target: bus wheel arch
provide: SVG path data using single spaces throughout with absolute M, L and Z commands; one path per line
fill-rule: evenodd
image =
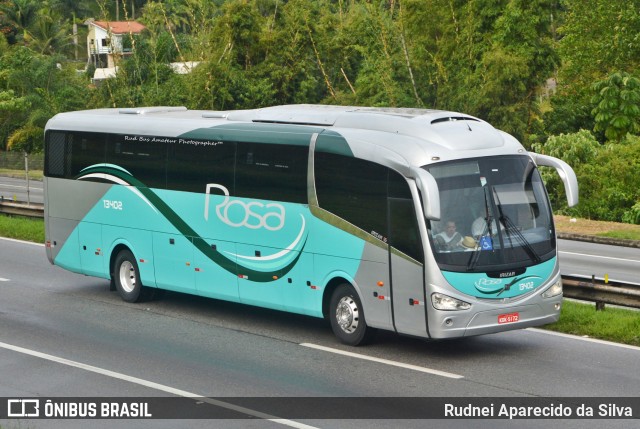
M 116 290 L 122 299 L 127 302 L 142 302 L 152 298 L 154 289 L 144 286 L 140 279 L 140 273 L 137 261 L 132 251 L 126 245 L 120 244 L 116 246 L 111 254 L 110 262 L 111 284 L 111 288 Z
M 119 253 L 124 250 L 128 250 L 132 253 L 128 246 L 124 244 L 120 243 L 121 244 L 116 245 L 112 251 L 110 255 L 109 266 L 109 270 L 111 282 L 110 288 L 113 292 L 117 290 L 115 280 L 115 260 Z
M 328 318 L 334 333 L 339 340 L 345 344 L 354 346 L 363 345 L 371 341 L 375 333 L 375 329 L 367 325 L 364 310 L 362 305 L 362 301 L 355 287 L 349 282 L 341 278 L 335 278 L 327 285 L 323 299 L 323 314 Z
M 336 288 L 342 284 L 346 283 L 351 284 L 348 280 L 342 277 L 335 277 L 329 281 L 324 289 L 322 303 L 322 314 L 325 319 L 329 320 L 330 312 L 330 304 L 331 298 Z

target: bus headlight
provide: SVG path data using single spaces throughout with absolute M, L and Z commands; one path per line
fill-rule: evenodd
M 563 290 L 562 281 L 560 278 L 558 281 L 545 291 L 542 295 L 543 298 L 549 298 L 562 294 Z
M 471 308 L 471 304 L 454 298 L 440 293 L 434 293 L 431 295 L 433 307 L 439 310 L 453 311 L 458 310 L 466 310 Z

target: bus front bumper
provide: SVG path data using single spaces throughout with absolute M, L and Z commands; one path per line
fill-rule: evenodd
M 430 330 L 431 338 L 436 339 L 456 338 L 488 334 L 550 324 L 559 320 L 562 301 L 562 294 L 552 298 L 544 299 L 536 303 L 524 305 L 504 306 L 499 308 L 477 309 L 473 311 L 477 304 L 469 311 L 460 312 L 450 311 L 435 311 L 435 317 L 430 318 Z

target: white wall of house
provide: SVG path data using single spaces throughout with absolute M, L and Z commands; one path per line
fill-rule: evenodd
M 89 58 L 93 54 L 103 54 L 122 53 L 122 34 L 113 34 L 109 35 L 107 31 L 102 28 L 92 24 L 90 24 L 87 38 L 88 54 Z

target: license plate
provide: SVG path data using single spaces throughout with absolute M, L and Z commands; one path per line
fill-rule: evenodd
M 498 323 L 501 324 L 509 323 L 518 322 L 520 317 L 518 312 L 513 313 L 503 314 L 502 314 L 498 316 Z

